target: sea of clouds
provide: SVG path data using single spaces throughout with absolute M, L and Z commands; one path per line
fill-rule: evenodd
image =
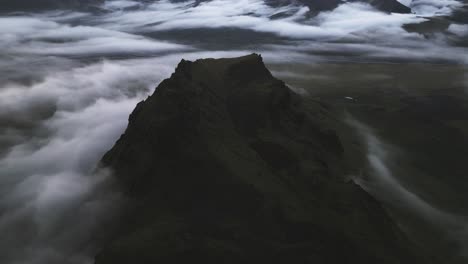
M 91 263 L 98 247 L 92 243 L 111 219 L 121 201 L 120 193 L 112 187 L 112 179 L 106 171 L 95 172 L 100 157 L 110 148 L 127 126 L 127 117 L 138 101 L 149 95 L 160 81 L 169 76 L 180 59 L 194 59 L 202 57 L 229 57 L 243 55 L 252 51 L 261 52 L 268 63 L 313 62 L 338 59 L 327 54 L 340 53 L 343 60 L 355 60 L 386 61 L 391 60 L 438 61 L 464 64 L 468 62 L 468 53 L 465 48 L 451 45 L 452 35 L 464 37 L 468 34 L 465 24 L 450 26 L 451 36 L 442 34 L 430 37 L 404 31 L 403 24 L 425 21 L 424 15 L 448 14 L 460 4 L 456 0 L 407 2 L 419 14 L 387 14 L 378 12 L 368 5 L 356 3 L 347 3 L 332 11 L 311 18 L 306 7 L 296 4 L 274 8 L 259 0 L 215 0 L 207 2 L 133 1 L 105 1 L 98 11 L 68 10 L 43 10 L 36 12 L 3 13 L 0 17 L 0 235 L 0 259 L 2 263 L 73 264 Z M 239 47 L 228 50 L 222 49 L 227 43 L 221 41 L 210 50 L 196 43 L 197 36 L 189 34 L 179 40 L 167 37 L 171 32 L 199 29 L 216 32 L 221 37 L 225 28 L 236 29 L 270 36 L 266 42 L 253 45 L 248 37 L 240 41 Z

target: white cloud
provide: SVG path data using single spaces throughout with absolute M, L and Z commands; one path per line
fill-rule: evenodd
M 113 215 L 113 208 L 119 205 L 119 193 L 112 189 L 103 189 L 111 180 L 107 174 L 91 174 L 100 158 L 114 143 L 126 127 L 128 116 L 138 101 L 163 77 L 169 75 L 173 68 L 151 60 L 129 61 L 115 62 L 106 61 L 82 67 L 50 73 L 43 81 L 22 87 L 0 87 L 0 97 L 2 113 L 6 112 L 16 117 L 20 115 L 34 116 L 34 111 L 44 105 L 51 105 L 53 110 L 51 114 L 38 122 L 34 136 L 24 137 L 22 141 L 16 143 L 0 160 L 0 209 L 3 213 L 0 219 L 0 232 L 3 238 L 0 242 L 0 254 L 6 263 L 70 264 L 91 263 L 96 249 L 90 241 L 96 227 Z M 89 244 L 89 248 L 83 248 L 83 244 Z M 1 124 L 8 126 L 8 120 Z
M 145 54 L 165 52 L 179 50 L 188 50 L 190 47 L 182 45 L 154 40 L 140 36 L 91 26 L 73 26 L 65 25 L 49 20 L 43 18 L 19 17 L 0 17 L 0 47 L 3 49 L 3 53 L 18 54 L 63 55 L 88 55 L 137 54 L 145 53 Z
M 309 8 L 291 5 L 280 8 L 274 8 L 267 5 L 262 0 L 243 0 L 239 1 L 221 0 L 213 1 L 203 2 L 197 6 L 193 6 L 194 2 L 172 3 L 168 1 L 159 1 L 140 10 L 118 14 L 111 13 L 103 18 L 104 26 L 111 29 L 140 32 L 198 28 L 217 28 L 230 27 L 248 29 L 260 32 L 272 33 L 285 37 L 304 39 L 341 38 L 348 34 L 372 30 L 392 28 L 399 28 L 405 23 L 422 21 L 424 20 L 413 15 L 394 14 L 390 15 L 376 11 L 369 5 L 357 3 L 347 3 L 330 12 L 323 13 L 314 19 L 308 19 L 306 15 Z M 288 12 L 291 15 L 281 18 L 271 19 L 272 15 Z
M 423 16 L 445 15 L 449 15 L 457 8 L 463 5 L 460 1 L 454 0 L 412 0 L 410 5 L 409 5 L 416 14 Z
M 448 32 L 452 33 L 460 37 L 464 37 L 468 36 L 468 25 L 455 24 L 451 24 L 448 29 Z
M 23 137 L 21 141 L 14 141 L 12 146 L 0 159 L 0 209 L 2 213 L 0 220 L 0 232 L 2 236 L 0 243 L 0 254 L 6 263 L 59 264 L 76 264 L 93 263 L 96 248 L 91 237 L 97 231 L 102 231 L 117 211 L 113 210 L 121 204 L 118 190 L 105 188 L 113 181 L 107 172 L 93 173 L 100 158 L 114 143 L 124 130 L 127 124 L 128 116 L 138 102 L 147 96 L 162 79 L 170 76 L 181 55 L 169 55 L 164 57 L 145 59 L 131 59 L 116 61 L 102 61 L 87 65 L 78 64 L 71 68 L 58 71 L 53 66 L 43 80 L 29 84 L 0 84 L 0 121 L 2 128 L 15 125 L 10 123 L 9 116 L 26 116 L 36 122 L 34 129 L 24 128 L 33 135 Z M 186 58 L 237 56 L 241 53 L 212 52 L 182 55 Z M 50 115 L 35 117 L 35 111 L 44 107 L 52 108 Z M 11 133 L 2 129 L 0 135 L 7 138 Z

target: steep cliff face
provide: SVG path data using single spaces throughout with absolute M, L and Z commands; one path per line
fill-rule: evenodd
M 111 168 L 132 200 L 132 209 L 115 239 L 108 244 L 96 258 L 97 264 L 145 263 L 290 263 L 429 263 L 406 238 L 377 202 L 354 183 L 343 176 L 359 165 L 361 154 L 345 131 L 345 126 L 338 121 L 328 107 L 318 102 L 304 100 L 290 90 L 282 81 L 275 79 L 264 65 L 260 56 L 254 55 L 230 59 L 209 59 L 180 62 L 174 74 L 159 85 L 154 94 L 139 104 L 129 118 L 128 128 L 112 149 L 103 157 L 102 164 Z

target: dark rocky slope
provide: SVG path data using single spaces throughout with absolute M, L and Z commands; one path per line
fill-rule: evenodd
M 289 89 L 282 81 L 275 79 L 265 67 L 260 56 L 254 55 L 231 59 L 181 61 L 172 77 L 161 82 L 153 95 L 138 105 L 130 117 L 128 128 L 112 149 L 103 157 L 102 164 L 111 168 L 132 200 L 131 209 L 118 234 L 96 257 L 96 264 L 143 263 L 325 263 L 430 263 L 404 235 L 377 202 L 359 187 L 343 176 L 359 167 L 362 154 L 352 141 L 352 136 L 342 132 L 347 128 L 338 121 L 328 107 L 316 101 L 305 101 Z
M 384 12 L 393 13 L 411 13 L 411 9 L 408 7 L 395 0 L 350 0 L 347 2 L 358 2 L 367 3 L 371 5 L 377 9 Z M 299 0 L 297 1 L 309 7 L 312 13 L 317 13 L 323 11 L 330 11 L 347 1 L 339 0 Z M 267 2 L 272 3 L 291 3 L 291 0 L 267 0 Z
M 355 2 L 356 2 L 360 1 L 369 3 L 370 4 L 380 10 L 385 12 L 398 13 L 411 13 L 411 9 L 408 7 L 402 4 L 396 0 L 351 0 Z

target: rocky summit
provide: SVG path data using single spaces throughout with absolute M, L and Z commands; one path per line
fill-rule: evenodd
M 193 62 L 182 60 L 170 78 L 163 81 L 151 96 L 139 103 L 129 118 L 129 124 L 125 132 L 110 151 L 102 159 L 103 166 L 110 167 L 130 200 L 129 209 L 122 221 L 119 230 L 96 257 L 96 264 L 159 263 L 377 263 L 431 263 L 424 255 L 404 234 L 388 215 L 381 205 L 345 175 L 355 174 L 361 165 L 363 153 L 345 126 L 329 106 L 313 99 L 304 99 L 289 88 L 284 82 L 273 77 L 264 64 L 260 55 L 253 54 L 244 57 L 225 59 L 201 59 Z

